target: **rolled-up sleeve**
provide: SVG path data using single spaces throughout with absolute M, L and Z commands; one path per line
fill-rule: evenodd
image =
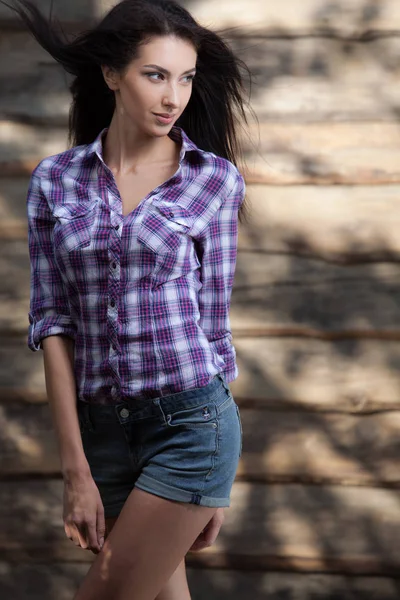
M 202 286 L 198 294 L 200 317 L 200 325 L 212 347 L 225 360 L 224 377 L 226 382 L 232 381 L 237 377 L 236 354 L 232 341 L 232 337 L 229 314 L 232 290 L 236 265 L 238 236 L 238 212 L 245 195 L 245 183 L 241 174 L 237 171 L 237 178 L 233 189 L 226 198 L 210 222 L 198 238 L 199 254 L 201 265 L 201 278 Z
M 27 198 L 28 238 L 30 265 L 30 296 L 28 342 L 28 346 L 33 352 L 42 349 L 41 340 L 48 336 L 62 334 L 75 339 L 76 328 L 71 319 L 68 298 L 61 276 L 54 259 L 52 237 L 54 221 L 45 196 L 41 188 L 40 164 L 32 173 Z

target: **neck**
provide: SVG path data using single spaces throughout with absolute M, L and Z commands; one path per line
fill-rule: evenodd
M 171 157 L 175 157 L 177 152 L 176 143 L 167 135 L 158 137 L 148 135 L 138 128 L 136 124 L 129 121 L 123 115 L 119 115 L 116 109 L 103 143 L 103 160 L 112 171 L 121 175 L 135 172 L 142 167 L 146 167 L 170 161 Z

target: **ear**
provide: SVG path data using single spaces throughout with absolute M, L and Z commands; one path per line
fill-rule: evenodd
M 115 91 L 119 89 L 119 76 L 117 72 L 110 67 L 106 66 L 101 66 L 102 72 L 106 83 L 111 90 Z

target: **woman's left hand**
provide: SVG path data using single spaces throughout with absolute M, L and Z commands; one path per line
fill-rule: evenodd
M 218 508 L 212 518 L 200 534 L 194 543 L 191 547 L 189 551 L 199 551 L 203 549 L 212 545 L 215 541 L 218 535 L 225 518 L 224 513 L 224 508 Z

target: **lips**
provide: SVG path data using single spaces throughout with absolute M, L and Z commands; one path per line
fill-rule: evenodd
M 173 114 L 163 113 L 154 113 L 155 115 L 160 116 L 164 118 L 172 118 L 176 115 Z

